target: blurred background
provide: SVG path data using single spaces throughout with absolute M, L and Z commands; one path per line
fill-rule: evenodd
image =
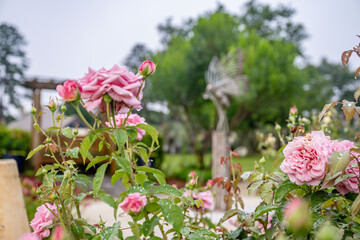
M 286 0 L 226 1 L 198 0 L 169 1 L 165 0 L 151 1 L 69 1 L 50 1 L 0 0 L 0 141 L 1 159 L 9 155 L 26 155 L 30 148 L 31 117 L 30 110 L 34 100 L 46 106 L 50 97 L 57 95 L 56 91 L 48 89 L 65 80 L 81 78 L 89 67 L 96 69 L 103 67 L 109 68 L 116 64 L 125 65 L 135 72 L 142 61 L 148 58 L 157 63 L 157 72 L 146 84 L 143 108 L 139 113 L 146 121 L 159 129 L 163 147 L 158 152 L 156 167 L 162 168 L 169 178 L 185 179 L 189 171 L 196 170 L 204 180 L 211 177 L 211 132 L 216 128 L 217 120 L 216 108 L 210 100 L 203 97 L 206 87 L 205 74 L 213 57 L 217 56 L 222 62 L 230 62 L 239 48 L 243 55 L 240 74 L 247 78 L 246 84 L 241 86 L 242 94 L 231 96 L 229 105 L 226 109 L 231 147 L 240 149 L 242 168 L 249 171 L 254 161 L 261 157 L 260 152 L 276 146 L 274 123 L 286 126 L 290 107 L 296 105 L 300 114 L 311 121 L 327 102 L 352 98 L 352 92 L 359 85 L 354 78 L 354 70 L 360 63 L 354 57 L 347 68 L 342 67 L 340 59 L 342 52 L 358 44 L 360 31 L 358 19 L 359 1 L 312 0 L 292 1 Z M 50 83 L 40 91 L 34 89 L 34 84 Z M 337 125 L 339 134 L 348 134 L 344 125 Z M 67 125 L 75 126 L 78 120 L 72 119 Z M 45 117 L 42 124 L 48 124 Z

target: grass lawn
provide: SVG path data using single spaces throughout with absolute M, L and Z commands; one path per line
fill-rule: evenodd
M 197 160 L 195 154 L 165 154 L 163 162 L 161 166 L 161 170 L 165 173 L 166 177 L 171 178 L 176 178 L 186 180 L 188 175 L 191 171 L 195 171 L 199 177 L 201 182 L 203 182 L 210 178 L 211 178 L 211 154 L 205 154 L 205 166 L 206 166 L 204 170 L 197 170 Z M 259 160 L 262 156 L 259 154 L 243 157 L 235 160 L 240 163 L 242 167 L 243 171 L 249 171 L 253 170 L 254 166 L 254 161 Z M 273 170 L 273 160 L 266 160 L 265 168 L 268 170 Z

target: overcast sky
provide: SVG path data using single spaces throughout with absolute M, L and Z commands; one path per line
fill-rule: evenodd
M 30 66 L 27 72 L 27 76 L 34 76 L 55 77 L 63 79 L 77 79 L 87 72 L 88 66 L 97 69 L 101 67 L 110 67 L 115 64 L 120 64 L 135 43 L 144 43 L 150 48 L 154 50 L 161 48 L 157 25 L 164 22 L 167 17 L 173 17 L 175 23 L 180 23 L 190 17 L 194 18 L 209 10 L 215 9 L 218 2 L 222 3 L 230 12 L 239 13 L 245 1 L 226 0 L 184 0 L 180 1 L 166 0 L 141 1 L 129 0 L 108 0 L 104 1 L 84 0 L 61 0 L 56 1 L 44 0 L 0 0 L 0 22 L 7 22 L 15 25 L 24 36 L 28 44 L 25 49 L 30 62 Z M 295 22 L 300 22 L 304 24 L 309 37 L 304 43 L 305 53 L 313 63 L 318 63 L 322 56 L 334 62 L 340 63 L 340 56 L 343 51 L 352 48 L 360 39 L 355 36 L 360 33 L 360 20 L 359 16 L 360 0 L 292 0 L 274 0 L 270 1 L 262 0 L 260 2 L 268 2 L 275 6 L 281 3 L 296 9 Z M 353 56 L 352 63 L 358 63 Z

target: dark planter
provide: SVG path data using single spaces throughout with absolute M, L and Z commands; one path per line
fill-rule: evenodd
M 19 173 L 20 173 L 24 172 L 25 166 L 25 157 L 21 155 L 14 155 L 8 154 L 4 154 L 3 157 L 3 159 L 14 159 L 16 161 Z

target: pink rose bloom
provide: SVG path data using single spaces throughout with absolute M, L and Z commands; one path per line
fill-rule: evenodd
M 139 124 L 147 124 L 145 121 L 145 119 L 141 117 L 137 114 L 130 114 L 128 120 L 127 118 L 126 126 L 135 126 Z M 115 116 L 115 120 L 117 128 L 119 128 L 122 124 L 125 119 L 126 119 L 127 115 L 128 114 L 119 114 Z M 142 140 L 143 137 L 146 133 L 146 131 L 142 129 L 138 128 L 137 129 L 138 134 L 136 139 L 138 140 Z M 113 127 L 113 119 L 111 116 L 111 123 L 107 122 L 104 123 L 109 127 Z
M 210 209 L 213 201 L 213 193 L 212 195 L 211 191 L 207 190 L 207 191 L 196 193 L 198 194 L 193 194 L 194 201 L 199 199 L 203 201 L 204 205 L 205 206 L 202 206 L 198 209 L 196 210 L 201 210 L 199 211 Z
M 359 179 L 358 181 L 359 175 L 359 170 L 358 163 L 356 159 L 353 159 L 348 165 L 346 171 L 345 169 L 345 174 L 353 174 L 356 176 L 353 176 L 337 184 L 336 188 L 338 191 L 339 192 L 344 195 L 348 193 L 348 192 L 359 193 Z
M 41 240 L 41 238 L 35 234 L 33 233 L 26 233 L 28 234 L 24 234 L 19 240 Z
M 318 185 L 323 179 L 326 173 L 325 169 L 327 165 L 329 157 L 333 150 L 331 146 L 331 142 L 330 138 L 326 136 L 322 131 L 315 131 L 310 134 L 304 137 L 296 137 L 285 147 L 283 151 L 285 158 L 280 167 L 281 170 L 289 176 L 289 179 L 299 185 L 305 184 L 308 185 Z
M 134 193 L 127 196 L 119 206 L 127 213 L 129 214 L 129 211 L 134 212 L 132 213 L 138 214 L 145 206 L 147 202 L 147 199 L 145 195 L 141 196 L 140 193 Z
M 44 228 L 47 226 L 51 225 L 56 216 L 52 213 L 53 211 L 56 215 L 58 214 L 56 205 L 52 204 L 46 203 L 46 207 L 45 204 L 44 204 L 38 207 L 34 218 L 30 223 L 30 225 L 34 231 L 33 234 L 34 234 L 42 238 L 43 237 L 49 237 L 50 235 L 50 229 Z
M 89 99 L 84 106 L 89 112 L 97 108 L 101 112 L 106 112 L 106 104 L 103 97 L 106 93 L 112 98 L 115 103 L 115 108 L 116 112 L 124 113 L 128 111 L 130 107 L 137 109 L 142 109 L 141 104 L 141 100 L 143 95 L 140 89 L 142 85 L 142 76 L 128 71 L 125 67 L 115 65 L 109 70 L 102 68 L 97 71 L 90 68 L 88 73 L 84 77 L 79 80 L 79 84 L 82 88 L 81 97 L 83 99 Z M 139 96 L 137 97 L 138 92 L 139 92 Z
M 64 85 L 58 85 L 56 88 L 56 89 L 61 97 L 66 101 L 73 101 L 77 99 L 78 95 L 78 89 L 81 93 L 82 88 L 79 86 L 78 82 L 74 80 L 68 80 L 64 82 Z
M 155 71 L 156 70 L 156 66 L 155 63 L 154 63 L 148 59 L 146 60 L 140 65 L 139 70 L 138 70 L 141 75 L 146 76 L 152 75 Z

